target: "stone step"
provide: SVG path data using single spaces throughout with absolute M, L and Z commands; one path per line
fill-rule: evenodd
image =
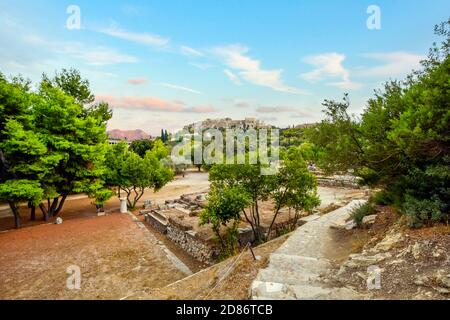
M 268 282 L 256 280 L 252 284 L 251 293 L 253 299 L 258 300 L 292 300 L 296 298 L 292 294 L 289 296 L 286 285 L 282 283 Z
M 279 270 L 272 266 L 269 268 L 261 270 L 258 274 L 257 280 L 265 282 L 284 283 L 282 284 L 296 285 L 308 283 L 310 281 L 315 281 L 319 279 L 319 274 L 305 271 L 306 272 L 299 272 L 283 270 Z
M 276 252 L 270 256 L 270 263 L 269 267 L 274 266 L 280 270 L 291 271 L 304 272 L 308 270 L 312 273 L 318 274 L 328 269 L 332 266 L 329 260 L 322 258 L 312 257 L 293 255 L 289 255 Z
M 285 288 L 289 296 L 293 296 L 297 300 L 352 300 L 363 299 L 364 297 L 352 289 L 346 288 L 330 288 L 312 285 L 289 285 Z

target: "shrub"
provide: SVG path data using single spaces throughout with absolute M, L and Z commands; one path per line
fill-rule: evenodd
M 370 215 L 375 214 L 375 212 L 376 212 L 374 208 L 370 203 L 366 203 L 358 206 L 353 209 L 351 213 L 351 216 L 355 222 L 359 225 L 361 225 L 364 217 Z
M 394 203 L 394 198 L 392 194 L 389 191 L 383 190 L 376 193 L 370 198 L 370 202 L 377 205 L 390 205 Z
M 419 228 L 426 224 L 426 225 L 430 225 L 434 223 L 442 220 L 447 217 L 448 220 L 448 215 L 442 212 L 444 205 L 438 198 L 427 199 L 423 200 L 417 199 L 409 195 L 407 195 L 401 209 L 404 214 L 408 217 L 408 223 L 410 227 L 415 228 Z

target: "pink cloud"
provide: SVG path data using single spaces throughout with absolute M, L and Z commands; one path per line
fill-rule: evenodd
M 112 108 L 133 109 L 140 109 L 149 111 L 172 112 L 179 112 L 183 110 L 181 103 L 166 101 L 156 97 L 118 97 L 111 95 L 100 95 L 96 97 L 98 101 L 104 101 L 110 104 Z
M 127 96 L 123 97 L 119 97 L 112 95 L 106 94 L 104 95 L 97 95 L 97 100 L 98 102 L 102 101 L 106 102 L 113 108 L 130 109 L 148 111 L 171 112 L 200 113 L 212 113 L 217 111 L 213 106 L 209 106 L 185 107 L 185 102 L 177 100 L 175 101 L 167 101 L 160 98 L 147 96 L 148 97 L 133 97 Z
M 128 82 L 128 84 L 134 85 L 138 85 L 147 84 L 149 82 L 148 79 L 144 78 L 132 78 L 134 79 L 130 79 L 126 82 Z

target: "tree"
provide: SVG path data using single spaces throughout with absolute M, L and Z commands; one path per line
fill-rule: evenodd
M 61 211 L 68 195 L 73 192 L 84 192 L 91 191 L 92 185 L 101 185 L 100 177 L 105 169 L 104 164 L 107 142 L 105 114 L 99 114 L 95 112 L 86 112 L 85 108 L 70 96 L 50 84 L 44 79 L 40 86 L 38 98 L 33 106 L 32 113 L 35 131 L 40 134 L 45 142 L 48 150 L 61 158 L 54 170 L 43 178 L 43 185 L 53 190 L 54 197 L 48 198 L 47 207 L 41 206 L 44 216 L 49 217 L 58 215 Z
M 147 151 L 151 150 L 153 148 L 154 144 L 152 140 L 148 139 L 143 139 L 139 140 L 136 140 L 131 143 L 130 148 L 133 152 L 137 153 L 141 158 L 144 158 Z
M 42 200 L 44 196 L 43 191 L 39 183 L 35 181 L 25 180 L 9 180 L 4 183 L 0 184 L 0 201 L 7 201 L 14 216 L 15 222 L 15 227 L 20 229 L 21 225 L 21 219 L 19 209 L 19 202 L 29 202 L 36 207 Z
M 243 188 L 236 186 L 231 187 L 225 187 L 220 189 L 216 188 L 211 189 L 208 196 L 208 202 L 200 216 L 200 225 L 211 224 L 214 232 L 221 246 L 222 257 L 226 257 L 235 253 L 237 246 L 237 231 L 241 218 L 241 214 L 250 203 L 251 201 L 249 196 Z M 226 228 L 225 234 L 222 233 L 221 228 Z
M 173 178 L 173 172 L 168 168 L 164 167 L 158 157 L 158 153 L 152 151 L 148 151 L 143 159 L 141 157 L 127 148 L 124 142 L 110 148 L 106 157 L 106 162 L 108 169 L 105 175 L 105 180 L 109 186 L 117 186 L 119 190 L 124 190 L 127 196 L 127 201 L 130 208 L 135 208 L 136 204 L 142 197 L 146 189 L 152 189 L 158 191 Z
M 316 207 L 320 205 L 320 200 L 317 194 L 317 178 L 307 169 L 307 164 L 303 157 L 304 150 L 300 147 L 292 147 L 287 151 L 282 153 L 282 164 L 276 176 L 276 187 L 273 191 L 271 196 L 275 201 L 274 215 L 267 233 L 267 239 L 270 239 L 273 227 L 282 208 L 294 209 L 294 216 L 292 228 L 296 227 L 300 212 L 305 211 L 311 211 Z
M 449 219 L 450 205 L 450 62 L 449 48 L 450 40 L 450 20 L 434 28 L 437 34 L 445 37 L 441 47 L 434 46 L 431 50 L 428 59 L 422 62 L 423 69 L 412 73 L 403 82 L 391 81 L 385 84 L 384 89 L 376 92 L 375 97 L 369 100 L 360 120 L 347 114 L 349 104 L 347 96 L 343 102 L 325 101 L 327 119 L 318 127 L 317 134 L 310 136 L 311 141 L 325 150 L 328 167 L 334 169 L 353 169 L 368 185 L 382 187 L 385 191 L 385 200 L 396 205 L 400 211 L 408 216 L 411 226 L 418 226 Z
M 14 216 L 16 229 L 21 226 L 21 220 L 19 209 L 20 202 L 28 202 L 30 206 L 34 208 L 50 190 L 43 188 L 41 181 L 43 177 L 53 170 L 60 158 L 56 155 L 48 152 L 42 136 L 36 132 L 33 119 L 30 113 L 30 106 L 35 100 L 35 95 L 28 93 L 29 85 L 17 78 L 10 82 L 1 77 L 0 82 L 0 107 L 1 115 L 0 120 L 2 127 L 0 145 L 1 172 L 0 181 L 0 199 L 8 203 Z M 32 218 L 34 218 L 34 210 L 32 210 Z
M 261 222 L 258 202 L 268 200 L 272 191 L 276 188 L 276 177 L 273 175 L 261 175 L 261 170 L 264 166 L 259 162 L 256 164 L 249 164 L 247 160 L 245 164 L 221 164 L 213 165 L 209 173 L 209 178 L 213 188 L 222 189 L 228 187 L 240 187 L 248 194 L 251 200 L 250 207 L 248 210 L 244 210 L 243 213 L 246 220 L 250 225 L 254 234 L 255 240 L 258 243 L 265 240 L 265 236 L 261 227 Z
M 156 139 L 154 143 L 151 151 L 154 156 L 159 160 L 161 160 L 167 158 L 169 155 L 169 150 L 165 145 L 163 141 L 159 139 Z

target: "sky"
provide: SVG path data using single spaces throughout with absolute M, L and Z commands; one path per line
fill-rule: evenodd
M 349 92 L 352 113 L 361 113 L 374 91 L 389 79 L 403 79 L 411 70 L 419 68 L 433 42 L 437 40 L 433 33 L 434 25 L 449 18 L 450 4 L 449 0 L 348 0 L 344 1 L 318 0 L 188 0 L 104 1 L 0 0 L 0 72 L 7 75 L 20 74 L 37 82 L 43 73 L 50 75 L 63 68 L 77 68 L 89 81 L 97 100 L 109 102 L 114 114 L 108 129 L 141 129 L 153 135 L 158 135 L 162 128 L 173 132 L 187 124 L 210 118 L 225 118 L 242 119 L 254 116 L 268 123 L 282 127 L 319 121 L 322 117 L 322 102 L 326 99 L 340 99 Z

